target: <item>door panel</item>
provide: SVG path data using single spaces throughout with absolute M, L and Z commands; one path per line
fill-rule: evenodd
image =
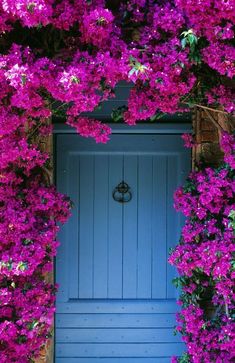
M 57 135 L 57 188 L 71 197 L 75 205 L 72 216 L 60 235 L 61 244 L 56 262 L 56 278 L 60 288 L 57 299 L 56 330 L 56 363 L 72 363 L 76 362 L 99 363 L 101 357 L 108 362 L 131 362 L 131 357 L 137 362 L 151 363 L 153 357 L 155 362 L 170 362 L 170 356 L 180 354 L 183 348 L 178 337 L 173 336 L 176 308 L 176 292 L 171 282 L 175 275 L 175 270 L 167 264 L 168 251 L 178 240 L 181 222 L 181 217 L 173 210 L 173 193 L 177 186 L 182 182 L 190 167 L 190 154 L 183 148 L 180 135 L 122 135 L 114 134 L 107 145 L 101 145 L 73 134 Z M 119 203 L 112 198 L 113 189 L 123 180 L 131 187 L 132 200 L 127 203 Z
M 112 211 L 112 215 L 108 215 L 108 262 L 107 260 L 108 266 L 108 298 L 113 299 L 119 298 L 122 294 L 122 243 L 119 242 L 122 240 L 122 227 L 123 223 L 122 214 L 122 210 L 118 203 L 113 203 L 113 199 L 109 197 L 108 202 L 108 210 Z M 113 190 L 112 186 L 116 184 L 122 174 L 122 161 L 123 159 L 121 155 L 112 155 L 112 163 L 110 158 L 109 161 L 109 184 L 108 188 L 109 196 L 112 195 Z

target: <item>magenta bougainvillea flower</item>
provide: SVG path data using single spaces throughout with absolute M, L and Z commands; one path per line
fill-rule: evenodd
M 181 333 L 188 349 L 187 354 L 180 358 L 173 357 L 172 362 L 191 362 L 195 363 L 208 362 L 233 362 L 235 357 L 234 343 L 235 339 L 235 324 L 233 319 L 235 310 L 235 258 L 235 167 L 235 137 L 224 132 L 221 139 L 221 145 L 225 155 L 224 157 L 226 162 L 217 169 L 208 168 L 191 174 L 185 186 L 178 189 L 175 194 L 175 208 L 187 217 L 179 245 L 172 251 L 169 262 L 177 267 L 179 276 L 175 281 L 182 290 L 180 301 L 182 309 L 177 318 L 178 322 L 177 330 Z M 206 300 L 210 305 L 210 313 L 202 307 Z
M 35 136 L 46 137 L 52 130 L 47 121 L 53 116 L 63 117 L 68 125 L 74 127 L 81 136 L 94 138 L 98 142 L 107 142 L 111 131 L 105 123 L 87 116 L 105 101 L 115 97 L 115 86 L 121 82 L 129 83 L 132 88 L 126 104 L 114 114 L 131 126 L 139 121 L 154 120 L 159 114 L 185 112 L 191 105 L 201 103 L 214 107 L 219 106 L 229 113 L 234 113 L 234 92 L 230 81 L 234 77 L 235 51 L 233 45 L 235 16 L 234 0 L 206 0 L 202 1 L 192 0 L 131 0 L 127 1 L 83 0 L 2 0 L 0 4 L 0 233 L 0 362 L 5 363 L 30 363 L 50 336 L 51 321 L 54 311 L 55 287 L 45 282 L 45 274 L 51 270 L 58 243 L 57 238 L 58 222 L 64 223 L 69 216 L 71 205 L 68 199 L 49 186 L 45 179 L 49 156 L 36 145 Z M 231 320 L 234 298 L 233 292 L 234 266 L 232 259 L 234 252 L 234 168 L 235 162 L 234 139 L 225 133 L 221 139 L 226 165 L 217 170 L 208 169 L 191 175 L 187 185 L 177 190 L 175 204 L 188 218 L 182 232 L 182 240 L 169 259 L 178 268 L 183 286 L 182 314 L 178 317 L 179 323 L 178 330 L 182 332 L 189 351 L 180 362 L 207 363 L 233 362 L 232 340 L 234 336 L 234 327 Z M 218 309 L 215 321 L 206 321 L 199 302 L 202 295 L 212 290 L 211 301 Z M 193 140 L 188 136 L 184 136 L 186 146 L 192 146 Z

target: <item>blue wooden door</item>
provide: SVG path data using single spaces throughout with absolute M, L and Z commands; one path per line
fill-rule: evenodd
M 176 301 L 176 292 L 171 282 L 175 275 L 175 270 L 167 264 L 168 251 L 178 240 L 181 222 L 180 217 L 173 209 L 173 191 L 182 182 L 190 167 L 190 155 L 183 147 L 180 135 L 114 134 L 108 144 L 101 145 L 73 134 L 57 135 L 57 184 L 60 191 L 69 195 L 74 203 L 73 215 L 60 234 L 61 244 L 56 262 L 56 279 L 60 286 L 57 301 L 56 328 L 56 363 L 169 363 L 171 355 L 179 355 L 183 348 L 179 337 L 174 336 L 173 331 L 175 323 Z M 123 180 L 129 185 L 133 198 L 127 203 L 119 203 L 113 199 L 113 190 Z

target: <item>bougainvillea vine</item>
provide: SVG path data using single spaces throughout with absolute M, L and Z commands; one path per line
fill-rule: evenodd
M 107 142 L 111 131 L 109 127 L 99 120 L 88 115 L 107 100 L 115 97 L 115 87 L 120 82 L 130 83 L 132 87 L 127 104 L 112 113 L 118 120 L 122 119 L 131 126 L 138 121 L 155 120 L 161 114 L 187 111 L 189 107 L 195 103 L 215 108 L 219 103 L 227 113 L 234 113 L 234 90 L 231 83 L 235 73 L 235 52 L 233 46 L 235 15 L 233 0 L 205 0 L 202 7 L 201 1 L 191 0 L 131 0 L 127 1 L 81 0 L 2 0 L 0 4 L 0 217 L 0 268 L 1 272 L 0 283 L 0 362 L 5 363 L 26 363 L 32 361 L 48 338 L 54 309 L 54 286 L 45 282 L 44 276 L 52 267 L 52 259 L 56 252 L 57 223 L 65 221 L 69 214 L 70 202 L 45 182 L 44 174 L 47 169 L 49 156 L 40 150 L 35 141 L 35 136 L 46 137 L 52 131 L 48 123 L 52 116 L 63 117 L 66 123 L 75 128 L 80 135 L 93 138 L 98 142 Z M 225 138 L 224 143 L 226 162 L 231 164 L 231 142 Z M 221 173 L 220 180 L 228 178 L 231 172 L 224 169 Z M 198 212 L 203 220 L 203 208 Z M 227 327 L 225 319 L 221 331 Z M 218 291 L 224 286 L 216 284 Z M 227 240 L 231 233 L 228 226 Z M 229 219 L 225 210 L 225 220 Z
M 29 362 L 32 357 L 37 355 L 41 347 L 49 336 L 54 312 L 55 286 L 45 281 L 45 275 L 52 270 L 52 265 L 58 244 L 56 237 L 58 230 L 57 222 L 64 223 L 69 214 L 70 203 L 66 197 L 56 192 L 55 188 L 48 186 L 43 177 L 48 157 L 38 149 L 35 145 L 31 144 L 28 135 L 31 125 L 26 133 L 26 116 L 13 114 L 9 108 L 5 107 L 1 112 L 0 148 L 1 152 L 0 165 L 0 295 L 0 359 L 1 363 L 17 362 L 22 363 Z
M 185 363 L 189 362 L 196 363 L 230 363 L 235 361 L 235 324 L 234 320 L 235 308 L 235 171 L 235 137 L 226 133 L 222 135 L 221 146 L 225 154 L 224 158 L 226 162 L 216 169 L 208 168 L 192 173 L 184 186 L 179 188 L 175 194 L 175 207 L 187 217 L 179 245 L 172 252 L 169 262 L 177 267 L 180 276 L 174 282 L 181 287 L 181 296 L 179 302 L 181 310 L 178 316 L 178 325 L 176 329 L 182 334 L 188 350 L 182 358 L 173 358 L 172 362 Z

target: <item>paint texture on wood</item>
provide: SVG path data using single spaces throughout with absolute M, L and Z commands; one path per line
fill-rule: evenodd
M 131 358 L 149 363 L 154 359 L 164 361 L 172 355 L 181 353 L 183 346 L 179 337 L 174 337 L 175 314 L 177 310 L 175 289 L 171 285 L 176 273 L 167 263 L 169 249 L 177 243 L 182 222 L 180 215 L 176 214 L 173 208 L 173 192 L 184 179 L 190 169 L 190 153 L 185 151 L 180 135 L 113 135 L 108 145 L 98 145 L 91 141 L 68 134 L 57 136 L 57 184 L 60 191 L 69 195 L 75 203 L 72 217 L 61 233 L 59 250 L 56 267 L 56 275 L 60 288 L 57 300 L 56 331 L 56 363 L 73 360 L 98 363 L 101 357 L 107 361 L 126 363 Z M 129 203 L 119 203 L 113 199 L 113 190 L 123 180 L 129 185 L 132 197 Z

